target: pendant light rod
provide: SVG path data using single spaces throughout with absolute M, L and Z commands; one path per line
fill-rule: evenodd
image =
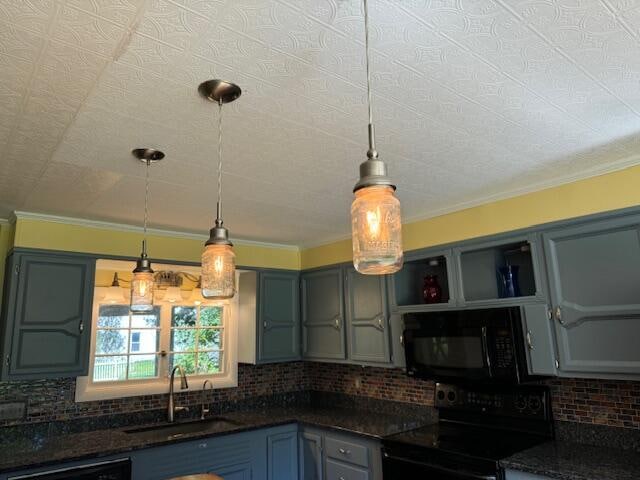
M 368 125 L 369 147 L 367 154 L 368 158 L 373 159 L 379 157 L 375 147 L 375 132 L 373 122 L 372 95 L 371 85 L 370 62 L 370 50 L 369 27 L 368 2 L 367 0 L 363 0 L 364 4 L 364 16 L 365 38 L 365 52 L 366 74 L 367 87 L 368 109 L 368 114 L 369 120 Z
M 150 172 L 149 172 L 151 164 L 158 162 L 166 156 L 162 151 L 152 148 L 138 148 L 131 151 L 133 156 L 142 162 L 146 164 L 145 171 L 145 194 L 144 207 L 143 230 L 142 250 L 141 257 L 146 259 L 147 255 L 147 238 L 148 216 L 149 179 Z
M 223 225 L 222 214 L 222 171 L 223 159 L 222 138 L 223 134 L 222 119 L 222 107 L 223 103 L 222 98 L 218 98 L 218 112 L 219 110 L 218 119 L 218 180 L 217 203 L 217 214 L 215 224 L 219 227 Z

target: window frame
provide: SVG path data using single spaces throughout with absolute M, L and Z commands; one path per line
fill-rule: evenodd
M 168 393 L 169 389 L 168 371 L 169 359 L 169 354 L 160 357 L 158 366 L 159 376 L 151 379 L 108 381 L 93 382 L 97 331 L 97 324 L 100 305 L 107 305 L 103 300 L 105 293 L 105 287 L 95 287 L 92 314 L 92 323 L 88 375 L 77 378 L 75 401 L 81 402 Z M 237 378 L 238 364 L 237 360 L 238 314 L 238 294 L 231 299 L 227 301 L 209 303 L 203 306 L 212 306 L 219 305 L 223 306 L 223 317 L 222 340 L 223 349 L 222 362 L 224 366 L 223 372 L 214 374 L 189 375 L 189 388 L 185 391 L 197 391 L 202 389 L 205 380 L 211 380 L 214 389 L 236 387 L 238 383 Z M 170 352 L 172 306 L 194 306 L 187 301 L 181 302 L 166 302 L 155 299 L 154 305 L 160 306 L 160 328 L 159 351 Z

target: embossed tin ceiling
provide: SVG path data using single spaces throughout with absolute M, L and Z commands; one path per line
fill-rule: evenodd
M 239 83 L 244 92 L 240 100 L 226 107 L 225 219 L 233 237 L 303 245 L 316 244 L 349 234 L 350 192 L 366 149 L 366 122 L 363 29 L 360 0 L 1 0 L 0 11 L 0 217 L 19 210 L 129 223 L 141 220 L 143 168 L 128 154 L 133 147 L 150 146 L 164 150 L 168 159 L 152 168 L 151 219 L 153 226 L 203 232 L 210 226 L 215 203 L 215 107 L 198 97 L 196 86 L 207 78 L 223 78 Z M 392 0 L 371 0 L 374 97 L 379 150 L 398 186 L 405 219 L 422 217 L 635 164 L 640 124 L 640 1 L 624 0 Z

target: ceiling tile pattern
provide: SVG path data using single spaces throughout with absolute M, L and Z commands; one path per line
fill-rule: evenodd
M 216 107 L 198 97 L 196 87 L 203 79 L 224 78 L 242 85 L 243 98 L 224 108 L 225 142 L 225 219 L 234 237 L 302 245 L 317 244 L 348 234 L 351 190 L 366 149 L 366 99 L 362 9 L 361 0 L 7 0 L 0 3 L 0 217 L 16 209 L 130 223 L 141 220 L 143 168 L 130 157 L 131 148 L 150 145 L 164 150 L 168 157 L 152 169 L 151 223 L 155 226 L 204 232 L 210 225 L 215 203 Z M 371 0 L 374 111 L 379 149 L 397 185 L 405 219 L 418 218 L 637 163 L 640 121 L 640 0 Z

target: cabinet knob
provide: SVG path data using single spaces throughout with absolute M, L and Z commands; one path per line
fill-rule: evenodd
M 555 310 L 555 316 L 558 321 L 561 325 L 564 325 L 564 322 L 562 316 L 562 311 L 560 306 L 557 306 Z
M 385 320 L 383 315 L 380 315 L 376 317 L 377 323 L 376 328 L 382 331 L 384 331 L 385 327 Z
M 84 329 L 84 322 L 81 321 L 79 325 L 79 332 L 82 333 L 83 333 Z
M 336 316 L 334 319 L 334 327 L 338 330 L 340 330 L 341 326 L 341 318 L 340 316 Z
M 339 453 L 341 453 L 343 455 L 350 455 L 350 450 L 342 448 L 339 448 Z

